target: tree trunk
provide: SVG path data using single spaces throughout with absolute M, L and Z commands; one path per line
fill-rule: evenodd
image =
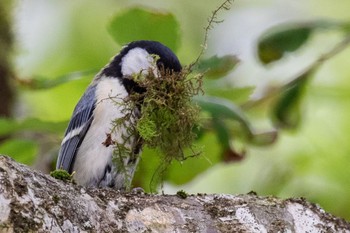
M 14 92 L 11 84 L 11 80 L 13 80 L 13 73 L 11 63 L 11 56 L 13 40 L 13 37 L 11 29 L 11 1 L 0 1 L 0 101 L 1 105 L 0 110 L 0 117 L 7 117 L 11 116 L 14 96 Z
M 0 232 L 350 232 L 350 223 L 326 213 L 321 208 L 302 199 L 291 199 L 283 200 L 273 197 L 260 197 L 254 194 L 238 195 L 229 195 L 221 194 L 209 195 L 205 194 L 189 195 L 156 195 L 140 193 L 123 193 L 110 189 L 88 189 L 69 183 L 64 182 L 32 170 L 28 167 L 17 163 L 7 156 L 0 156 Z

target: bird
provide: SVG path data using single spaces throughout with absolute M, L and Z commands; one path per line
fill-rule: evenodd
M 131 135 L 124 127 L 113 130 L 113 121 L 118 120 L 126 121 L 124 125 L 135 125 L 141 114 L 140 105 L 136 106 L 133 117 L 125 120 L 125 106 L 119 103 L 134 93 L 144 93 L 144 88 L 139 86 L 132 77 L 136 75 L 147 75 L 149 71 L 159 75 L 160 69 L 164 69 L 171 73 L 181 72 L 182 67 L 178 58 L 171 49 L 159 42 L 147 40 L 132 41 L 123 47 L 117 55 L 96 75 L 75 107 L 60 147 L 56 165 L 56 169 L 62 169 L 72 174 L 76 183 L 85 187 L 100 188 L 108 187 L 119 190 L 126 190 L 130 185 L 140 158 L 142 147 L 142 140 L 136 135 Z M 113 154 L 116 149 L 113 142 L 126 145 L 130 151 L 129 155 L 122 159 L 117 165 L 113 159 Z

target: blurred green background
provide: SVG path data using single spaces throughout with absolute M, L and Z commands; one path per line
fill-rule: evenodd
M 232 71 L 215 79 L 206 80 L 204 86 L 207 95 L 225 98 L 240 109 L 255 133 L 263 132 L 262 143 L 254 143 L 240 136 L 242 121 L 208 121 L 196 145 L 203 146 L 204 155 L 181 162 L 174 161 L 164 176 L 164 193 L 174 193 L 181 189 L 189 193 L 225 193 L 236 194 L 254 191 L 261 195 L 273 195 L 283 198 L 303 196 L 312 202 L 317 203 L 327 211 L 350 220 L 350 146 L 348 133 L 350 129 L 350 71 L 349 66 L 350 50 L 343 47 L 340 53 L 322 64 L 310 77 L 297 104 L 287 110 L 288 116 L 298 112 L 297 119 L 283 126 L 281 120 L 270 116 L 276 108 L 276 100 L 288 91 L 288 82 L 299 76 L 317 59 L 332 48 L 348 35 L 348 29 L 340 30 L 324 25 L 350 22 L 348 11 L 350 2 L 345 0 L 334 2 L 322 0 L 297 1 L 291 0 L 235 0 L 229 11 L 221 11 L 217 20 L 224 20 L 209 32 L 208 48 L 203 57 L 234 55 L 241 61 Z M 99 1 L 87 1 L 32 0 L 28 1 L 13 1 L 10 9 L 13 17 L 12 28 L 15 41 L 12 58 L 16 80 L 14 84 L 17 98 L 13 108 L 13 119 L 0 119 L 1 135 L 12 134 L 0 143 L 0 153 L 9 155 L 17 160 L 45 171 L 54 162 L 64 131 L 75 105 L 96 72 L 104 66 L 121 49 L 122 42 L 135 37 L 119 37 L 113 33 L 122 31 L 133 32 L 132 28 L 139 23 L 138 18 L 126 17 L 119 29 L 113 32 L 112 21 L 126 14 L 136 7 L 161 15 L 167 15 L 176 21 L 171 27 L 175 31 L 165 32 L 166 26 L 151 32 L 150 39 L 156 34 L 161 41 L 173 32 L 174 36 L 164 40 L 175 50 L 182 64 L 187 65 L 195 59 L 201 49 L 208 18 L 222 1 L 122 1 L 105 0 Z M 276 62 L 265 64 L 258 59 L 257 52 L 259 39 L 269 28 L 289 22 L 316 22 L 324 22 L 296 49 L 292 49 Z M 145 149 L 135 183 L 147 189 L 159 161 L 152 151 Z M 50 81 L 61 77 L 61 84 L 50 87 Z M 202 117 L 212 118 L 210 112 Z M 277 94 L 269 98 L 269 92 Z M 228 132 L 219 127 L 220 123 Z

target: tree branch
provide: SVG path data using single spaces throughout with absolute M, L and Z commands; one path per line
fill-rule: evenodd
M 321 208 L 302 199 L 291 199 L 283 200 L 273 197 L 259 197 L 254 194 L 238 195 L 226 195 L 222 194 L 210 195 L 203 194 L 191 195 L 184 199 L 174 195 L 160 195 L 123 193 L 110 189 L 88 189 L 58 180 L 33 170 L 24 165 L 19 164 L 5 156 L 0 156 L 0 232 L 7 232 L 99 232 L 279 232 L 350 232 L 350 223 L 326 213 Z

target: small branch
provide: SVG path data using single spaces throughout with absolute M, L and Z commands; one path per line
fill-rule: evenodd
M 209 17 L 207 26 L 204 28 L 205 32 L 205 33 L 202 45 L 200 46 L 202 47 L 200 51 L 198 56 L 197 56 L 196 60 L 189 65 L 189 70 L 192 70 L 193 66 L 197 64 L 207 48 L 207 44 L 209 35 L 209 31 L 213 28 L 214 23 L 217 24 L 223 22 L 223 20 L 218 20 L 217 18 L 220 11 L 225 10 L 229 10 L 231 5 L 233 4 L 234 0 L 225 0 L 224 2 L 213 11 L 211 16 Z
M 319 59 L 317 59 L 315 63 L 317 63 L 321 64 L 328 60 L 332 58 L 347 48 L 350 44 L 350 35 L 349 35 L 346 37 L 340 42 L 334 46 L 331 50 L 324 54 L 319 57 Z
M 350 35 L 346 37 L 342 40 L 342 41 L 338 43 L 331 49 L 327 52 L 322 55 L 306 68 L 303 71 L 296 75 L 296 77 L 292 79 L 280 87 L 271 89 L 267 94 L 258 99 L 254 100 L 249 100 L 245 103 L 241 105 L 242 108 L 247 109 L 251 108 L 257 105 L 265 100 L 280 94 L 282 89 L 291 85 L 298 79 L 308 78 L 311 74 L 315 72 L 319 67 L 320 66 L 330 59 L 334 57 L 347 48 L 350 44 Z

